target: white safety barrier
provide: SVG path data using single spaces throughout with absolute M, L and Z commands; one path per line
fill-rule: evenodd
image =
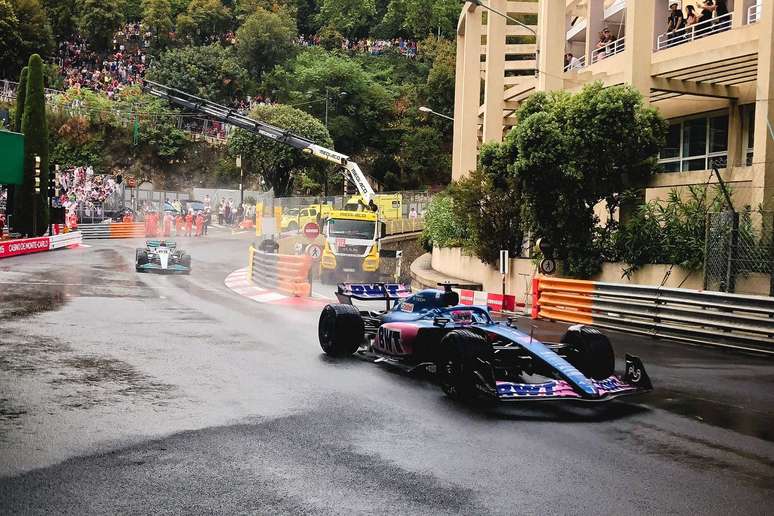
M 82 233 L 79 231 L 74 231 L 49 237 L 49 250 L 53 250 L 75 245 L 81 244 L 83 239 Z

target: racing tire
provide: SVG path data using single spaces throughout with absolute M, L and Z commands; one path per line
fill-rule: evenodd
M 327 270 L 325 269 L 321 269 L 320 274 L 320 283 L 326 285 L 330 285 L 335 283 L 334 276 L 334 271 Z
M 607 337 L 594 327 L 582 325 L 570 327 L 562 338 L 561 343 L 566 344 L 566 351 L 567 361 L 575 367 L 586 376 L 592 379 L 599 380 L 605 379 L 613 375 L 615 368 L 615 356 L 611 343 Z
M 147 253 L 144 249 L 136 249 L 136 272 L 142 272 L 143 270 L 141 266 L 145 265 L 149 262 L 148 258 Z
M 358 309 L 352 305 L 342 304 L 329 304 L 324 307 L 319 320 L 318 329 L 318 334 L 321 347 L 326 354 L 332 356 L 344 356 L 351 355 L 356 352 L 365 339 L 365 325 Z
M 181 265 L 185 266 L 188 269 L 183 273 L 186 274 L 190 274 L 191 270 L 191 256 L 188 254 L 182 253 L 181 256 L 180 261 Z
M 442 389 L 450 398 L 461 401 L 470 401 L 475 398 L 479 391 L 478 386 L 484 383 L 491 389 L 495 389 L 493 376 L 491 369 L 492 349 L 488 341 L 481 335 L 469 330 L 454 330 L 442 338 L 439 347 L 439 351 L 435 362 L 437 378 Z

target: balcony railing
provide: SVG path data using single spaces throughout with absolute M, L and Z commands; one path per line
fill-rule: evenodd
M 720 32 L 730 30 L 732 25 L 732 12 L 727 14 L 693 25 L 659 35 L 657 39 L 657 50 L 669 48 Z
M 625 38 L 622 37 L 618 39 L 592 51 L 591 56 L 591 62 L 595 63 L 601 60 L 621 52 L 625 49 Z
M 564 67 L 564 72 L 569 72 L 574 70 L 578 70 L 582 69 L 586 67 L 586 57 L 585 55 L 578 58 L 573 58 L 573 60 Z
M 757 3 L 752 5 L 748 8 L 747 19 L 747 23 L 750 24 L 758 22 L 760 18 L 762 9 L 762 3 Z

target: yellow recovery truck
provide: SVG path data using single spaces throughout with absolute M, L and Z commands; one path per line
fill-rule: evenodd
M 347 156 L 319 145 L 308 139 L 281 128 L 248 117 L 227 107 L 173 88 L 144 79 L 143 90 L 149 94 L 169 101 L 192 111 L 203 113 L 217 120 L 297 149 L 303 153 L 336 164 L 346 179 L 356 187 L 359 194 L 355 201 L 361 211 L 348 210 L 329 213 L 323 230 L 326 240 L 324 252 L 321 261 L 321 276 L 326 279 L 345 278 L 350 275 L 377 280 L 380 261 L 380 239 L 383 235 L 384 225 L 377 213 L 379 208 L 375 200 L 376 194 L 358 165 Z M 304 219 L 302 211 L 298 211 L 298 227 Z M 325 217 L 321 206 L 314 216 Z M 396 199 L 389 199 L 391 210 Z M 307 210 L 306 217 L 311 218 L 311 213 Z M 285 222 L 290 225 L 289 217 Z

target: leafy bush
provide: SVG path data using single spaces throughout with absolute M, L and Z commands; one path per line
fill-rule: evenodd
M 512 157 L 507 146 L 500 144 L 486 144 L 481 149 L 478 169 L 467 177 L 458 181 L 450 188 L 454 209 L 458 219 L 467 231 L 468 235 L 462 245 L 484 262 L 493 265 L 499 261 L 499 250 L 507 249 L 512 256 L 519 256 L 522 243 L 521 211 L 522 205 L 519 184 L 508 172 L 508 165 Z
M 664 202 L 652 201 L 640 207 L 636 212 L 613 236 L 615 246 L 621 259 L 630 266 L 623 271 L 627 277 L 646 264 L 672 264 L 681 266 L 691 270 L 701 270 L 704 264 L 705 255 L 706 221 L 709 213 L 723 211 L 724 199 L 719 189 L 693 185 L 688 187 L 682 196 L 677 190 L 672 190 Z
M 432 199 L 424 215 L 425 223 L 425 228 L 423 232 L 422 239 L 423 245 L 427 248 L 432 248 L 432 246 L 443 247 L 457 247 L 462 246 L 468 236 L 464 226 L 455 212 L 453 198 L 447 194 L 439 194 Z
M 525 224 L 536 237 L 544 237 L 554 244 L 559 258 L 564 259 L 567 273 L 574 277 L 588 277 L 599 271 L 602 259 L 596 228 L 598 221 L 593 207 L 604 200 L 612 214 L 621 202 L 620 194 L 629 189 L 643 186 L 654 170 L 657 155 L 666 134 L 666 124 L 656 111 L 643 105 L 641 94 L 629 86 L 602 87 L 601 83 L 593 83 L 574 95 L 564 92 L 538 93 L 527 99 L 517 113 L 518 124 L 509 134 L 504 144 L 514 148 L 509 152 L 513 158 L 512 173 L 519 183 L 526 206 Z

